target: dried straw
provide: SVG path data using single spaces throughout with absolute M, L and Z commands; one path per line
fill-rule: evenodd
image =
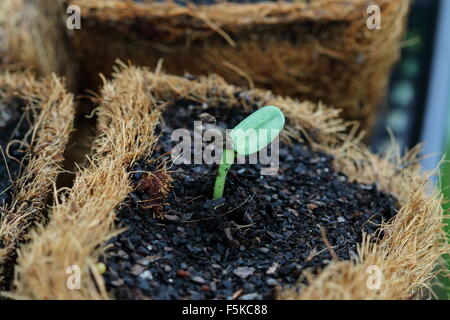
M 55 76 L 39 81 L 28 73 L 0 73 L 0 87 L 4 93 L 3 99 L 22 98 L 26 103 L 26 112 L 32 114 L 35 119 L 28 134 L 32 140 L 25 142 L 29 149 L 25 156 L 27 165 L 21 169 L 21 177 L 14 184 L 13 200 L 0 209 L 1 214 L 0 225 L 0 283 L 1 287 L 12 277 L 10 269 L 16 258 L 16 250 L 21 244 L 30 240 L 30 228 L 36 223 L 43 223 L 45 219 L 45 211 L 48 195 L 55 186 L 56 178 L 62 170 L 61 166 L 64 158 L 64 153 L 72 127 L 72 123 L 74 115 L 74 105 L 73 96 L 65 91 L 63 82 Z

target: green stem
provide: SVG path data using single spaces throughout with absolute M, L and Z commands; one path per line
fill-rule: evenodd
M 226 178 L 228 172 L 234 161 L 235 156 L 235 152 L 232 150 L 225 149 L 223 152 L 221 162 L 218 169 L 218 174 L 216 178 L 214 189 L 213 200 L 218 199 L 223 197 L 224 190 Z

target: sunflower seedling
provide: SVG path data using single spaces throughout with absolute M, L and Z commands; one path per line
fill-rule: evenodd
M 279 134 L 284 127 L 285 119 L 283 114 L 280 109 L 274 106 L 266 106 L 254 112 L 232 129 L 229 135 L 232 145 L 232 149 L 224 149 L 218 170 L 218 174 L 215 181 L 213 199 L 221 199 L 223 195 L 227 174 L 233 163 L 237 155 L 245 156 L 258 152 L 272 142 Z

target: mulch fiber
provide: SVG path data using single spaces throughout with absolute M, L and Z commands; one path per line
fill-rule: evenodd
M 0 73 L 0 201 L 0 290 L 5 291 L 10 289 L 18 248 L 31 239 L 30 230 L 33 225 L 45 222 L 46 216 L 45 210 L 49 196 L 55 185 L 57 176 L 60 172 L 66 146 L 72 126 L 74 112 L 73 97 L 65 91 L 63 84 L 58 78 L 54 77 L 38 80 L 28 73 L 5 73 Z

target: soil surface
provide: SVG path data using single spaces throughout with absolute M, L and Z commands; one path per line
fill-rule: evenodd
M 0 154 L 0 207 L 10 202 L 13 190 L 13 182 L 19 177 L 22 166 L 21 164 L 26 153 L 25 147 L 18 142 L 23 140 L 30 127 L 30 121 L 24 117 L 23 108 L 24 102 L 19 99 L 2 100 L 0 95 Z M 8 150 L 8 144 L 14 140 L 18 143 L 11 143 Z
M 277 287 L 296 284 L 302 271 L 308 268 L 316 272 L 335 259 L 352 259 L 356 254 L 356 246 L 361 240 L 363 231 L 373 235 L 381 222 L 395 216 L 395 199 L 377 190 L 376 185 L 366 185 L 350 182 L 346 176 L 333 170 L 331 156 L 310 150 L 307 145 L 296 143 L 288 144 L 280 143 L 280 166 L 277 176 L 261 176 L 259 164 L 233 165 L 228 176 L 224 198 L 212 202 L 211 198 L 217 165 L 171 165 L 168 154 L 175 143 L 169 138 L 173 129 L 183 127 L 192 130 L 194 120 L 216 118 L 218 127 L 232 128 L 246 116 L 240 108 L 222 109 L 181 99 L 164 113 L 164 121 L 159 129 L 161 136 L 152 157 L 139 160 L 130 170 L 136 189 L 118 209 L 117 225 L 129 229 L 111 240 L 111 248 L 104 257 L 107 268 L 104 278 L 108 289 L 118 299 L 273 299 Z M 167 185 L 167 175 L 159 172 L 150 177 L 145 173 L 158 171 L 157 167 L 164 159 L 168 161 L 173 181 L 167 197 L 161 206 L 154 199 L 164 194 L 157 185 Z

